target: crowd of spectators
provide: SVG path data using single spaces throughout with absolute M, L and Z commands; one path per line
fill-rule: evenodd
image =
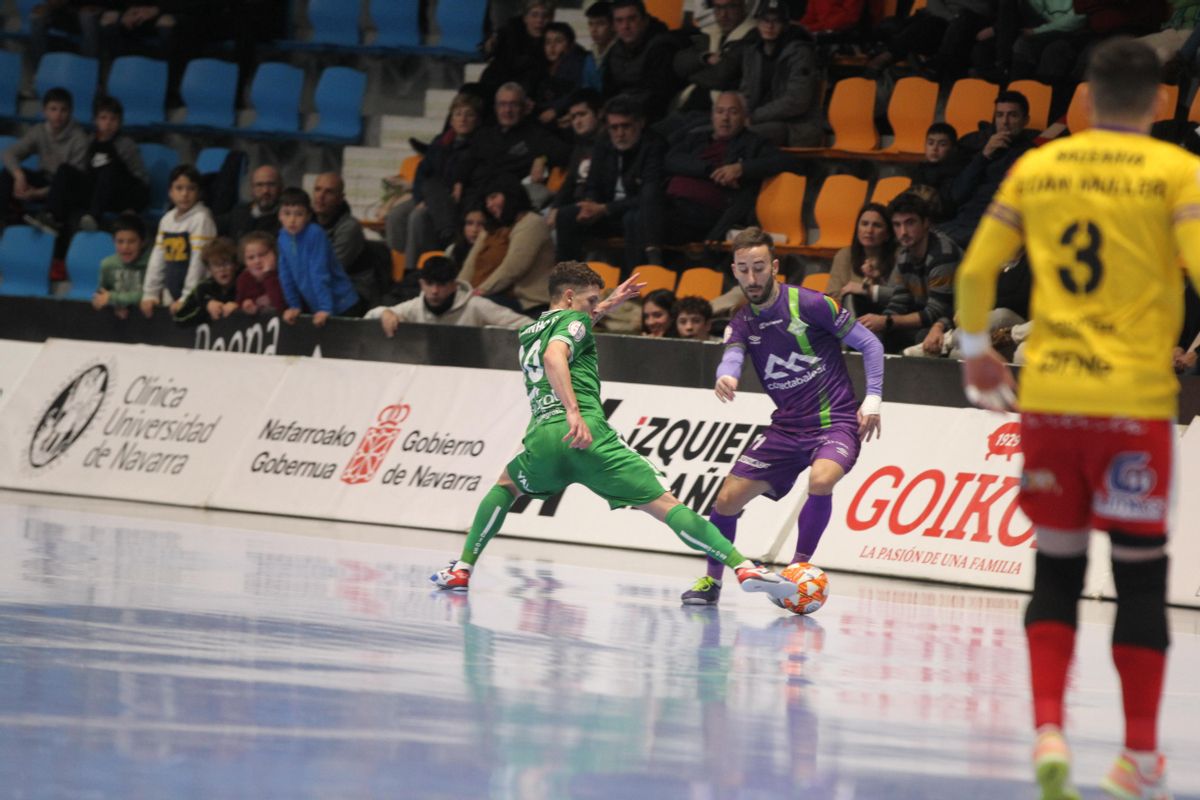
M 791 152 L 825 143 L 824 102 L 833 79 L 861 73 L 889 81 L 913 73 L 948 83 L 968 75 L 1001 83 L 1032 77 L 1053 87 L 1052 121 L 1064 113 L 1090 46 L 1116 33 L 1144 36 L 1167 64 L 1166 79 L 1190 79 L 1196 72 L 1198 0 L 1159 0 L 1134 6 L 1120 0 L 934 0 L 915 12 L 903 1 L 894 17 L 873 21 L 863 0 L 694 0 L 681 28 L 652 17 L 641 0 L 584 0 L 589 47 L 577 42 L 577 30 L 557 20 L 554 0 L 494 0 L 481 50 L 488 62 L 478 82 L 459 87 L 441 132 L 426 144 L 408 195 L 389 209 L 380 245 L 374 246 L 346 202 L 344 180 L 336 171 L 318 175 L 311 195 L 284 187 L 279 168 L 269 163 L 252 165 L 249 201 L 219 210 L 205 206 L 202 177 L 188 164 L 171 173 L 168 212 L 151 228 L 134 224 L 148 203 L 148 179 L 136 145 L 122 130 L 122 107 L 111 97 L 96 98 L 89 131 L 75 121 L 71 95 L 55 88 L 43 96 L 43 118 L 4 153 L 0 205 L 6 224 L 25 219 L 57 235 L 56 272 L 73 231 L 106 228 L 115 234 L 117 253 L 105 261 L 94 305 L 118 314 L 167 306 L 179 320 L 276 312 L 291 323 L 304 311 L 319 325 L 330 315 L 361 315 L 369 306 L 390 336 L 401 322 L 513 325 L 546 309 L 546 274 L 557 260 L 596 260 L 616 264 L 625 277 L 645 264 L 680 269 L 697 262 L 721 267 L 729 233 L 756 223 L 756 205 L 764 181 L 787 170 L 819 178 L 839 168 Z M 960 138 L 947 122 L 930 125 L 922 162 L 891 167 L 913 179 L 911 188 L 887 204 L 870 203 L 857 210 L 852 244 L 834 255 L 825 292 L 851 308 L 893 353 L 930 357 L 955 355 L 953 273 L 996 188 L 1016 160 L 1039 142 L 1025 95 L 1007 88 L 997 95 L 992 119 Z M 222 2 L 180 2 L 147 6 L 126 2 L 47 0 L 35 8 L 28 55 L 34 59 L 48 47 L 52 28 L 76 33 L 82 51 L 107 61 L 124 52 L 162 52 L 176 66 L 212 37 L 235 39 L 243 66 L 253 64 L 253 36 L 270 36 L 272 0 L 237 4 L 245 19 L 224 19 Z M 657 292 L 646 295 L 636 327 L 645 335 L 707 339 L 739 299 L 734 291 L 712 301 Z M 992 325 L 995 341 L 1013 355 L 1028 330 L 1029 269 L 1021 258 L 1004 271 Z M 409 266 L 410 288 L 388 287 L 395 258 Z M 1182 369 L 1196 365 L 1190 338 L 1175 356 Z M 825 268 L 793 261 L 792 277 Z M 20 166 L 30 154 L 40 157 L 36 170 Z

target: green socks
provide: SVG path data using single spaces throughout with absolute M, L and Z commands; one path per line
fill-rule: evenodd
M 498 484 L 491 488 L 479 505 L 462 552 L 461 561 L 469 565 L 474 565 L 482 551 L 496 532 L 500 530 L 509 509 L 516 498 L 507 490 Z
M 747 560 L 720 531 L 710 522 L 699 515 L 687 506 L 681 503 L 668 512 L 664 521 L 685 544 L 730 567 L 737 567 Z

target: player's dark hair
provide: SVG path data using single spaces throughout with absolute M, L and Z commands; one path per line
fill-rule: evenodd
M 913 191 L 906 191 L 894 199 L 887 208 L 889 216 L 893 218 L 898 214 L 913 214 L 925 220 L 930 218 L 929 204 L 920 195 Z
M 755 226 L 751 226 L 740 231 L 734 238 L 731 245 L 731 251 L 735 256 L 738 251 L 766 245 L 773 260 L 775 256 L 774 249 L 774 241 L 770 234 Z
M 1029 102 L 1026 96 L 1019 91 L 1007 90 L 999 93 L 995 101 L 995 106 L 1002 103 L 1009 104 L 1015 104 L 1021 109 L 1023 116 L 1028 117 L 1030 112 Z
M 171 169 L 168 179 L 168 187 L 174 184 L 176 180 L 181 177 L 185 177 L 190 181 L 198 186 L 201 186 L 201 177 L 199 172 L 195 166 L 191 164 L 179 164 Z
M 566 39 L 569 44 L 574 44 L 576 40 L 575 32 L 571 25 L 560 21 L 556 21 L 548 24 L 545 29 L 545 33 L 555 32 L 561 34 Z
M 122 120 L 124 113 L 123 106 L 117 98 L 107 95 L 98 95 L 93 102 L 93 118 L 102 113 L 110 113 Z
M 1154 49 L 1129 37 L 1119 36 L 1110 39 L 1097 46 L 1091 53 L 1086 74 L 1093 107 L 1098 115 L 1123 117 L 1143 115 L 1151 110 L 1157 97 L 1161 66 Z
M 230 237 L 217 237 L 208 243 L 201 251 L 201 259 L 204 264 L 211 267 L 215 263 L 222 263 L 231 264 L 237 268 L 237 247 Z
M 146 224 L 139 214 L 131 212 L 122 212 L 117 218 L 113 227 L 113 231 L 114 235 L 121 231 L 130 231 L 135 233 L 144 241 L 147 235 Z
M 854 232 L 850 246 L 852 270 L 856 273 L 861 274 L 861 266 L 866 259 L 866 252 L 857 235 L 858 225 L 864 215 L 870 211 L 879 214 L 883 219 L 886 234 L 886 238 L 881 247 L 884 264 L 878 265 L 882 274 L 887 275 L 894 264 L 896 242 L 891 221 L 891 215 L 888 208 L 881 204 L 872 202 L 863 206 L 856 217 Z
M 593 270 L 585 263 L 577 261 L 566 261 L 555 264 L 549 279 L 549 296 L 552 303 L 560 299 L 566 288 L 585 289 L 595 286 L 603 290 L 604 282 L 600 275 Z
M 957 144 L 957 133 L 954 127 L 948 123 L 944 122 L 935 122 L 929 126 L 926 132 L 926 137 L 933 135 L 939 135 L 946 136 L 952 145 Z
M 70 91 L 63 87 L 52 87 L 46 91 L 42 99 L 42 107 L 45 108 L 49 103 L 56 102 L 66 105 L 69 110 L 73 110 L 73 97 Z
M 698 296 L 690 295 L 678 299 L 671 311 L 673 317 L 677 319 L 682 314 L 694 314 L 700 316 L 706 321 L 710 321 L 713 316 L 713 309 L 711 303 L 702 297 Z
M 308 193 L 301 188 L 295 187 L 288 187 L 283 190 L 280 196 L 279 207 L 293 207 L 298 206 L 302 207 L 311 214 L 311 202 Z

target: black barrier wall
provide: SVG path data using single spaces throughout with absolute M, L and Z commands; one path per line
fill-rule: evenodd
M 238 314 L 232 319 L 188 328 L 176 325 L 162 308 L 149 320 L 135 310 L 123 321 L 108 311 L 96 312 L 88 303 L 48 299 L 0 297 L 0 338 L 39 342 L 51 337 L 267 354 L 308 356 L 493 369 L 517 369 L 515 331 L 490 328 L 403 324 L 392 339 L 384 336 L 378 321 L 331 319 L 323 329 L 315 328 L 307 315 L 291 326 L 277 317 L 253 318 Z M 605 380 L 710 389 L 722 349 L 721 344 L 601 334 L 597 338 L 601 377 Z M 885 369 L 885 401 L 950 407 L 965 407 L 958 362 L 938 359 L 888 357 Z M 1179 421 L 1187 425 L 1200 411 L 1200 377 L 1183 377 Z M 849 369 L 861 394 L 863 382 L 861 358 L 854 352 L 848 355 Z M 746 370 L 740 387 L 745 391 L 762 391 L 751 369 Z

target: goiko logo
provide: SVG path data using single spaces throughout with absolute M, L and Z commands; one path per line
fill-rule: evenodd
M 381 467 L 385 457 L 398 437 L 401 431 L 400 423 L 406 420 L 411 410 L 408 404 L 388 405 L 380 411 L 375 425 L 369 427 L 362 437 L 358 449 L 352 456 L 343 471 L 340 480 L 348 484 L 361 484 L 369 482 Z
M 770 356 L 764 371 L 765 377 L 775 380 L 783 379 L 788 377 L 788 372 L 797 373 L 808 367 L 814 366 L 820 363 L 820 357 L 806 355 L 796 352 L 792 352 L 785 361 L 774 354 Z
M 48 465 L 69 449 L 72 444 L 81 437 L 97 414 L 105 398 L 109 383 L 109 370 L 103 365 L 97 364 L 85 370 L 77 376 L 59 393 L 44 413 L 31 439 L 28 456 L 30 465 L 37 469 Z

